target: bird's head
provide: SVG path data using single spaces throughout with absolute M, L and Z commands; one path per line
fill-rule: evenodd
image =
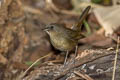
M 55 33 L 63 33 L 65 27 L 63 25 L 55 23 L 54 23 L 47 25 L 45 29 L 43 30 L 46 31 L 50 36 L 50 34 Z

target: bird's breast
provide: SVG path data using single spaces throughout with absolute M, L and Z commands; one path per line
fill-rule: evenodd
M 71 50 L 76 46 L 77 42 L 64 36 L 65 35 L 53 35 L 55 36 L 50 36 L 50 39 L 53 46 L 58 49 L 62 51 L 70 51 Z

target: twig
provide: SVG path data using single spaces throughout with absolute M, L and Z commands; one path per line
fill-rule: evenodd
M 91 30 L 89 25 L 85 19 L 83 22 L 87 31 L 87 34 L 90 35 L 91 34 Z
M 41 15 L 45 13 L 42 12 L 38 9 L 33 8 L 29 6 L 25 5 L 20 1 L 22 0 L 17 0 L 18 5 L 19 5 L 24 12 L 29 12 L 33 14 L 36 14 Z
M 51 8 L 52 9 L 56 12 L 57 12 L 69 15 L 78 15 L 80 14 L 74 11 L 66 10 L 61 10 L 56 7 L 53 3 L 52 0 L 46 0 L 46 2 L 48 6 L 47 8 Z
M 23 9 L 25 12 L 29 12 L 35 14 L 41 15 L 45 13 L 42 12 L 38 9 L 33 8 L 29 6 L 25 6 L 24 4 Z
M 86 80 L 95 80 L 93 79 L 89 76 L 87 74 L 83 74 L 77 71 L 74 71 L 75 74 L 85 79 Z
M 22 79 L 26 74 L 36 63 L 45 58 L 51 55 L 53 53 L 49 53 L 49 54 L 42 57 L 41 57 L 34 62 L 29 68 L 22 73 L 23 74 L 19 76 L 19 79 Z
M 64 61 L 62 60 L 54 60 L 45 62 L 46 63 L 62 63 Z M 44 64 L 44 63 L 43 62 L 43 64 Z
M 119 49 L 119 37 L 118 35 L 117 45 L 115 58 L 113 71 L 112 80 L 115 80 L 115 76 L 116 68 L 117 60 Z
M 56 76 L 54 79 L 54 80 L 58 80 L 59 79 L 68 73 L 69 73 L 70 70 L 81 66 L 81 65 L 86 64 L 93 61 L 106 56 L 113 55 L 114 55 L 115 52 L 114 51 L 110 51 L 106 52 L 106 50 L 102 50 L 102 53 L 91 52 L 93 53 L 91 54 L 90 54 L 84 57 L 79 59 L 80 60 L 76 60 L 76 64 L 73 66 L 72 64 L 68 64 L 67 68 L 61 71 L 63 72 L 60 72 L 60 75 Z M 94 57 L 93 58 L 93 56 L 94 56 Z

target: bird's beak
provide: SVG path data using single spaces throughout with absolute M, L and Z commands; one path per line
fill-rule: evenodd
M 45 28 L 41 30 L 45 31 L 48 35 L 49 33 L 49 28 Z

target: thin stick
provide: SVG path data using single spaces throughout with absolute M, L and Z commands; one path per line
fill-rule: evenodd
M 87 21 L 85 20 L 84 19 L 83 24 L 84 24 L 87 31 L 87 34 L 90 35 L 91 34 L 91 30 L 89 25 Z
M 102 53 L 101 53 L 96 50 L 92 52 L 92 54 L 90 54 L 77 60 L 76 59 L 76 63 L 75 66 L 71 66 L 74 64 L 69 64 L 67 68 L 62 70 L 63 71 L 59 73 L 61 74 L 55 77 L 54 76 L 54 80 L 57 80 L 61 78 L 67 74 L 67 72 L 68 74 L 70 70 L 76 68 L 77 68 L 83 65 L 84 64 L 86 64 L 94 61 L 98 59 L 103 58 L 103 57 L 112 55 L 116 53 L 116 51 L 112 51 L 100 50 Z M 88 51 L 88 53 L 91 53 L 91 52 Z M 97 52 L 96 53 L 96 51 L 97 51 Z M 93 58 L 93 56 L 94 56 L 94 57 Z
M 115 58 L 113 71 L 112 80 L 115 80 L 115 76 L 116 68 L 117 60 L 119 49 L 119 38 L 118 36 L 117 45 Z
M 49 56 L 53 53 L 49 53 L 49 54 L 42 57 L 41 57 L 34 62 L 27 70 L 24 70 L 26 71 L 21 74 L 23 75 L 20 75 L 19 79 L 23 78 L 30 69 L 38 62 L 42 59 L 44 59 L 44 58 Z
M 93 79 L 89 76 L 90 75 L 79 73 L 81 72 L 75 71 L 74 72 L 75 74 L 85 79 L 86 80 L 95 80 Z
M 38 9 L 33 8 L 29 6 L 25 5 L 20 1 L 22 0 L 17 0 L 17 2 L 21 9 L 25 12 L 29 12 L 33 14 L 41 15 L 44 14 L 43 12 Z

